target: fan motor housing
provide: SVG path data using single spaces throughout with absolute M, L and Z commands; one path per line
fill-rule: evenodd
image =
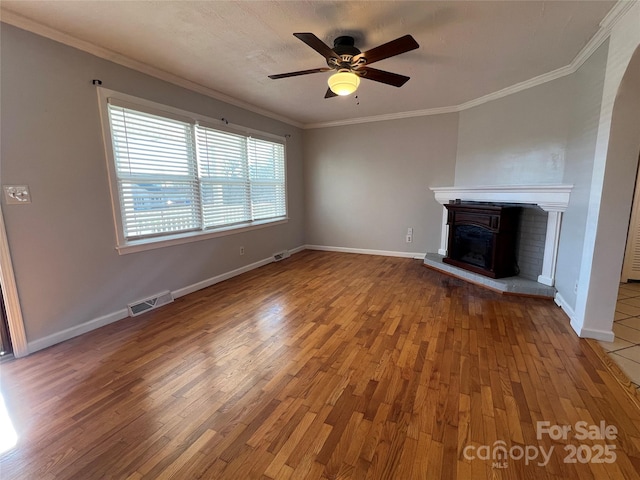
M 338 36 L 334 41 L 334 46 L 333 50 L 340 56 L 345 55 L 355 56 L 361 53 L 359 49 L 354 46 L 355 42 L 354 38 L 350 36 Z

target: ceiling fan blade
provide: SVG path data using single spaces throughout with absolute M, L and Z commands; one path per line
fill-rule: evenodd
M 305 43 L 326 58 L 327 60 L 331 58 L 340 58 L 332 49 L 316 36 L 312 33 L 294 33 L 293 35 Z
M 367 79 L 383 83 L 397 87 L 401 87 L 411 78 L 406 76 L 394 73 L 376 69 L 365 66 L 357 70 L 358 73 L 363 72 L 360 77 Z
M 333 92 L 330 88 L 328 88 L 326 93 L 324 97 L 325 99 L 334 97 L 338 96 L 337 94 Z
M 363 57 L 366 58 L 366 64 L 368 65 L 381 60 L 407 52 L 419 48 L 419 45 L 411 35 L 406 35 L 396 39 L 367 51 L 355 56 L 353 60 L 356 61 Z
M 292 72 L 280 74 L 272 75 L 267 76 L 271 79 L 278 79 L 297 76 L 310 74 L 329 71 L 333 69 L 326 67 L 322 67 L 324 68 L 319 68 L 307 70 Z

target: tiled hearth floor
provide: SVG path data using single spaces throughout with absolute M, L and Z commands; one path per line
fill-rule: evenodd
M 620 285 L 616 307 L 613 330 L 615 337 L 614 342 L 598 342 L 606 350 L 614 361 L 634 384 L 640 390 L 640 283 L 627 283 Z

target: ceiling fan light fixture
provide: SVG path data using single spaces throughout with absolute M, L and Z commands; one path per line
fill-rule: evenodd
M 356 91 L 360 82 L 360 77 L 352 72 L 345 71 L 341 72 L 338 72 L 330 76 L 328 80 L 328 85 L 332 92 L 340 96 L 350 95 Z

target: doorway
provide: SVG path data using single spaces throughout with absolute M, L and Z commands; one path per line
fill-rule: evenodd
M 626 283 L 629 281 L 640 281 L 640 168 L 638 168 L 629 224 L 621 277 L 621 282 Z M 639 151 L 638 163 L 640 166 L 640 153 Z
M 0 359 L 6 356 L 12 354 L 13 350 L 8 326 L 7 317 L 4 306 L 4 301 L 1 288 L 0 290 Z
M 18 293 L 9 248 L 2 209 L 0 207 L 0 306 L 2 317 L 0 320 L 0 331 L 3 327 L 7 333 L 6 336 L 2 337 L 2 342 L 10 345 L 13 356 L 18 357 L 24 356 L 28 354 L 28 347 Z

